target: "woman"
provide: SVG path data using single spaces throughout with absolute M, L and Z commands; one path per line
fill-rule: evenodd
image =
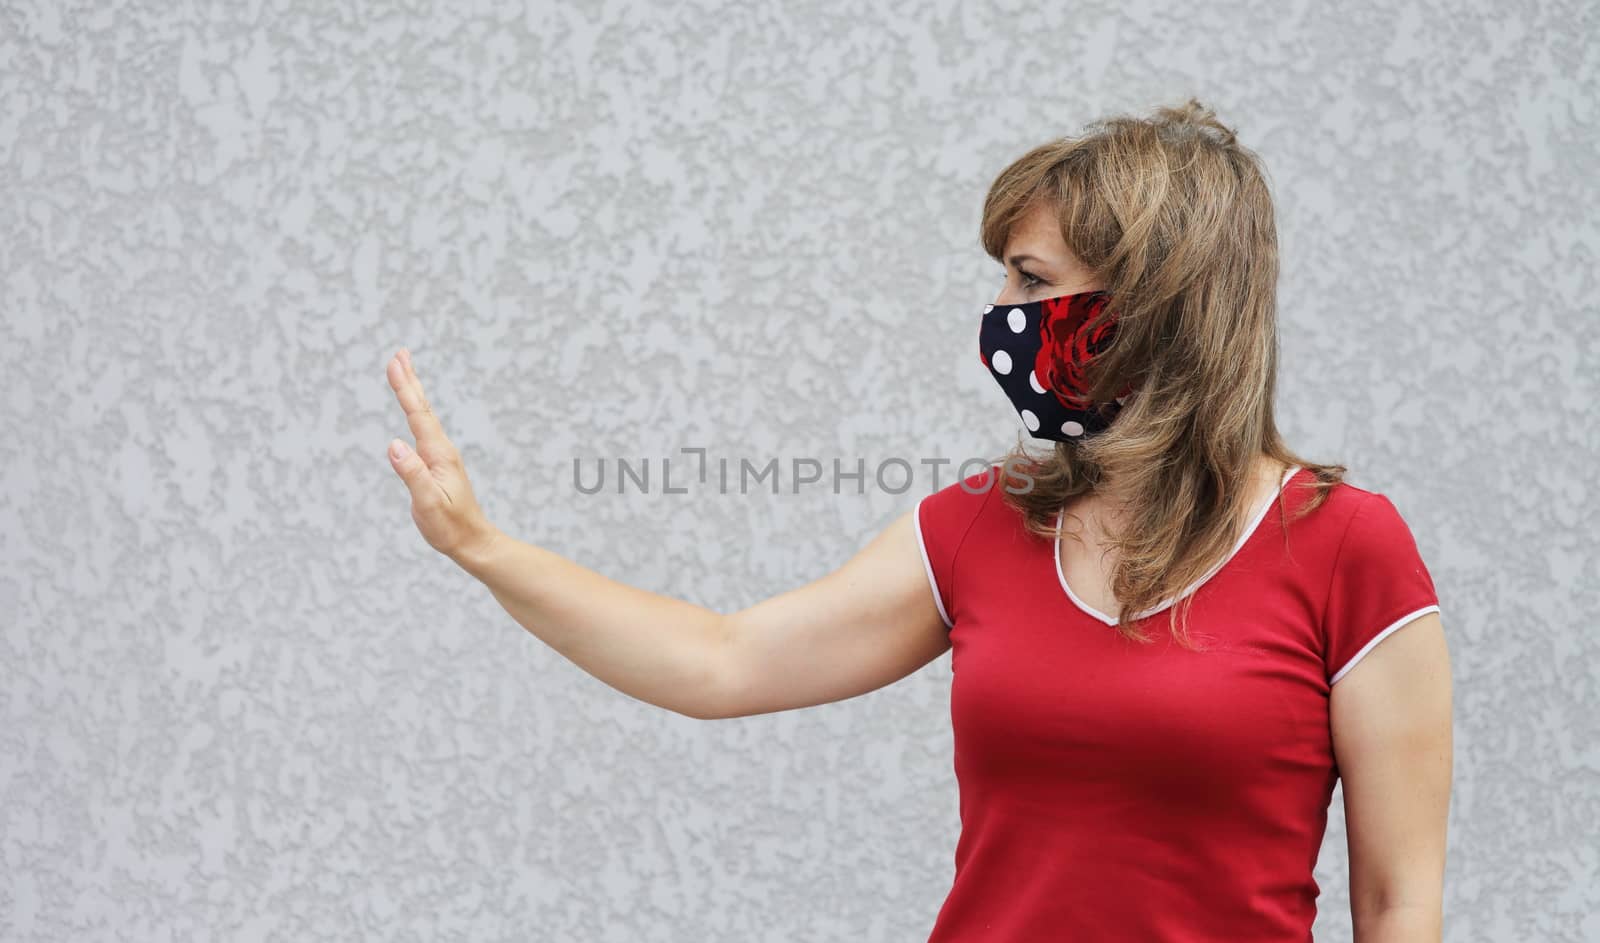
M 728 615 L 621 584 L 493 528 L 479 511 L 458 454 L 431 411 L 404 349 L 387 369 L 418 445 L 415 455 L 396 439 L 391 461 L 411 492 L 413 519 L 429 543 L 485 583 L 516 621 L 597 678 L 632 696 L 691 717 L 727 719 L 854 698 L 911 674 L 953 646 L 952 714 L 962 827 L 953 882 L 931 940 L 1309 941 L 1319 887 L 1312 876 L 1335 780 L 1342 777 L 1349 845 L 1351 906 L 1357 942 L 1438 940 L 1452 754 L 1450 666 L 1433 584 L 1405 522 L 1387 497 L 1343 482 L 1344 466 L 1308 462 L 1285 446 L 1274 424 L 1277 256 L 1273 206 L 1256 156 L 1195 100 L 1146 118 L 1119 117 L 1029 151 L 995 179 L 983 208 L 982 243 L 1007 274 L 1000 294 L 978 319 L 979 354 L 1033 436 L 1055 443 L 1043 458 L 1015 448 L 998 467 L 935 490 L 831 575 Z

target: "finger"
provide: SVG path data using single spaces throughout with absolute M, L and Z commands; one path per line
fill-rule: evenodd
M 442 462 L 450 462 L 458 466 L 462 463 L 459 451 L 444 431 L 431 405 L 424 388 L 416 372 L 412 355 L 409 348 L 402 347 L 401 352 L 409 377 L 427 415 L 433 418 L 436 434 L 418 440 L 417 450 L 431 468 Z
M 421 457 L 406 445 L 403 440 L 397 438 L 390 441 L 388 453 L 392 466 L 407 486 L 414 501 L 421 502 L 435 499 L 438 486 Z
M 412 387 L 421 403 L 424 415 L 433 421 L 425 434 L 417 437 L 417 451 L 430 467 L 436 467 L 442 462 L 460 463 L 460 456 L 454 444 L 445 433 L 431 405 L 424 388 L 416 373 L 411 353 L 408 348 L 401 348 L 402 353 Z
M 406 415 L 409 428 L 417 444 L 416 450 L 429 464 L 450 457 L 453 447 L 449 441 L 437 417 L 433 412 L 419 383 L 410 374 L 398 354 L 388 366 L 388 379 Z
M 410 351 L 406 348 L 400 348 L 399 357 L 402 363 L 406 380 L 412 388 L 424 411 L 429 414 L 433 414 L 430 403 L 415 370 Z

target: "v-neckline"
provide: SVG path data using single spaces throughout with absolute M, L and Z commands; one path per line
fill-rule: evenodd
M 1277 504 L 1290 482 L 1303 467 L 1294 464 L 1288 468 L 1274 493 L 1258 508 L 1228 555 L 1203 576 L 1177 595 L 1135 616 L 1136 620 L 1161 612 L 1197 590 L 1225 567 L 1242 549 L 1259 528 L 1273 506 Z M 1052 542 L 1053 563 L 1058 580 L 1068 599 L 1086 614 L 1106 624 L 1114 626 L 1118 624 L 1118 619 L 1099 610 L 1080 599 L 1067 582 L 1061 562 L 1061 534 L 1062 512 L 1058 509 L 1055 519 L 1055 536 Z

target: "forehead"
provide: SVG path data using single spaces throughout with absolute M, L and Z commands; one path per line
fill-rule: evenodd
M 1064 257 L 1071 254 L 1060 233 L 1060 221 L 1055 208 L 1044 201 L 1035 201 L 1028 210 L 1013 223 L 1007 235 L 1006 254 L 1023 252 L 1050 257 Z

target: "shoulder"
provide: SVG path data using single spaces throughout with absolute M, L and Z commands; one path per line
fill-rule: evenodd
M 1337 683 L 1378 642 L 1421 616 L 1441 610 L 1436 586 L 1410 527 L 1397 504 L 1385 494 L 1352 486 L 1342 489 L 1336 541 L 1331 542 L 1321 622 L 1329 684 Z
M 1313 569 L 1327 584 L 1326 594 L 1330 602 L 1340 594 L 1373 595 L 1381 585 L 1411 578 L 1431 590 L 1431 580 L 1410 524 L 1398 504 L 1385 493 L 1344 482 L 1333 485 L 1322 504 L 1308 514 L 1303 525 L 1307 534 Z
M 953 528 L 971 526 L 996 491 L 1005 486 L 1001 466 L 993 465 L 951 482 L 918 499 L 915 515 L 919 529 L 936 529 L 946 533 Z
M 1351 568 L 1422 568 L 1418 547 L 1410 525 L 1395 502 L 1383 493 L 1357 489 L 1358 501 L 1350 511 L 1340 540 L 1336 565 Z
M 1340 481 L 1327 490 L 1326 496 L 1316 508 L 1296 520 L 1301 528 L 1337 545 L 1354 531 L 1358 535 L 1375 531 L 1392 531 L 1396 525 L 1405 526 L 1398 507 L 1386 494 L 1359 486 L 1346 481 Z M 1293 511 L 1311 498 L 1314 482 L 1307 470 L 1296 473 L 1296 479 L 1286 496 Z
M 1304 568 L 1300 571 L 1312 581 L 1336 579 L 1340 570 L 1348 577 L 1391 567 L 1417 568 L 1420 557 L 1412 529 L 1400 506 L 1385 493 L 1342 481 L 1333 485 L 1315 508 L 1302 513 L 1300 507 L 1313 497 L 1309 472 L 1300 472 L 1296 489 L 1285 495 L 1292 557 Z
M 956 480 L 919 499 L 913 513 L 918 546 L 938 610 L 947 627 L 952 627 L 960 609 L 957 578 L 962 569 L 958 564 L 961 552 L 987 508 L 999 502 L 995 492 L 1004 486 L 1000 466 L 992 465 L 984 469 Z
M 1333 487 L 1324 503 L 1329 512 L 1330 522 L 1337 531 L 1341 547 L 1383 546 L 1397 539 L 1411 539 L 1410 528 L 1398 505 L 1386 494 L 1341 481 Z

